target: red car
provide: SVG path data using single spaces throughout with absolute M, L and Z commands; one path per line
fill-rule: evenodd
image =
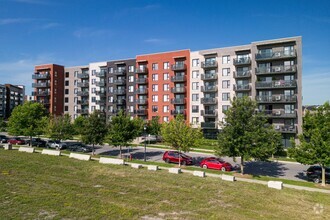
M 186 155 L 177 151 L 166 151 L 163 155 L 163 160 L 167 163 L 179 163 L 179 158 L 182 165 L 191 165 L 193 164 L 193 160 L 192 157 Z
M 211 157 L 207 158 L 206 158 L 200 163 L 200 167 L 207 169 L 214 169 L 224 171 L 231 171 L 232 169 L 232 165 L 229 163 L 224 161 L 219 158 Z
M 10 138 L 8 141 L 8 143 L 16 145 L 24 145 L 25 144 L 25 140 L 22 139 L 18 137 L 14 137 L 16 138 Z

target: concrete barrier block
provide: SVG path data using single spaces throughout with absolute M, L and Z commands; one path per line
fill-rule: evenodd
M 159 169 L 157 165 L 148 165 L 148 170 L 157 171 Z
M 283 190 L 283 182 L 279 181 L 268 181 L 268 188 L 272 188 L 281 190 L 282 188 Z
M 84 160 L 89 161 L 91 157 L 91 155 L 87 155 L 74 153 L 70 153 L 69 158 L 72 158 L 80 160 Z
M 19 147 L 19 151 L 21 152 L 34 153 L 35 149 L 36 148 L 28 147 Z
M 194 171 L 193 174 L 195 176 L 201 177 L 205 177 L 205 172 L 203 171 Z
M 142 165 L 140 164 L 133 164 L 135 163 L 131 164 L 131 167 L 137 169 L 143 168 L 142 167 Z
M 104 157 L 100 157 L 99 163 L 108 164 L 123 165 L 125 165 L 125 163 L 123 159 L 108 158 Z
M 227 175 L 223 174 L 221 178 L 222 178 L 222 180 L 234 182 L 235 180 L 235 176 Z
M 61 154 L 61 152 L 56 150 L 52 150 L 44 149 L 42 150 L 42 154 L 49 155 L 60 156 Z
M 170 168 L 169 170 L 169 174 L 170 173 L 178 174 L 181 173 L 181 168 Z
M 12 145 L 10 144 L 6 144 L 3 146 L 5 150 L 12 150 Z

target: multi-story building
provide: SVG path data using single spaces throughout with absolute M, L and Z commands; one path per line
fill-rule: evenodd
M 6 114 L 6 87 L 5 85 L 1 85 L 0 83 L 0 118 L 5 118 Z
M 59 115 L 63 114 L 64 106 L 64 66 L 53 64 L 45 64 L 41 65 L 35 66 L 35 73 L 32 75 L 32 79 L 34 79 L 34 83 L 32 83 L 32 87 L 34 88 L 34 92 L 31 94 L 37 98 L 34 99 L 38 102 L 43 104 L 50 114 Z
M 23 104 L 24 100 L 24 93 L 25 89 L 24 86 L 13 85 L 9 84 L 5 84 L 6 92 L 5 98 L 6 96 L 4 118 L 6 118 L 10 117 L 12 110 L 17 106 Z
M 107 62 L 99 62 L 95 63 L 90 63 L 89 66 L 89 112 L 91 113 L 97 110 L 104 112 L 106 103 L 105 100 L 105 96 L 101 95 L 101 93 L 105 91 L 106 86 L 107 66 Z

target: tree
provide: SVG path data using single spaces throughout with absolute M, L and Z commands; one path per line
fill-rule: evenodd
M 195 147 L 199 144 L 203 137 L 203 135 L 200 129 L 192 128 L 189 123 L 188 125 L 185 121 L 183 115 L 178 115 L 168 123 L 163 123 L 162 127 L 161 128 L 161 134 L 164 142 L 168 144 L 173 148 L 177 150 L 181 153 L 181 151 L 187 152 L 189 151 L 191 147 Z M 181 166 L 181 162 L 179 158 L 179 166 Z
M 312 112 L 307 112 L 304 118 L 303 123 L 303 133 L 298 136 L 300 143 L 296 144 L 293 140 L 292 143 L 293 147 L 289 149 L 289 155 L 294 158 L 299 162 L 303 164 L 313 165 L 314 164 L 319 164 L 322 169 L 322 186 L 325 186 L 325 167 L 330 165 L 330 106 L 329 102 L 327 102 Z
M 6 131 L 7 127 L 7 125 L 5 121 L 4 122 L 3 118 L 0 118 L 0 132 L 2 132 Z
M 70 115 L 66 114 L 59 116 L 54 116 L 56 115 L 51 116 L 46 129 L 46 133 L 51 139 L 60 140 L 72 139 L 74 132 L 73 126 L 71 122 L 71 118 Z
M 95 145 L 102 145 L 103 143 L 108 130 L 104 113 L 103 113 L 99 111 L 94 111 L 93 113 L 88 116 L 83 124 L 82 134 L 82 141 L 87 144 L 92 144 L 92 153 L 94 156 L 95 150 Z
M 267 119 L 262 112 L 256 111 L 257 107 L 256 102 L 247 97 L 236 98 L 231 102 L 232 106 L 225 113 L 226 122 L 222 124 L 223 128 L 218 137 L 218 147 L 216 150 L 218 155 L 221 156 L 226 155 L 234 158 L 237 157 L 241 157 L 240 168 L 241 166 L 241 174 L 244 175 L 244 161 L 248 158 L 254 158 L 260 160 L 266 160 L 278 150 L 281 148 L 281 135 L 275 131 L 273 127 L 267 124 Z
M 120 111 L 117 116 L 113 117 L 109 125 L 109 129 L 106 137 L 106 141 L 107 141 L 109 145 L 112 145 L 116 147 L 120 146 L 120 157 L 122 157 L 122 146 L 128 146 L 129 143 L 135 138 L 139 135 L 140 135 L 143 129 L 143 122 L 141 125 L 141 119 L 135 119 L 131 120 L 129 116 L 128 116 L 122 111 Z
M 8 121 L 8 130 L 9 134 L 16 135 L 22 135 L 30 137 L 30 144 L 32 141 L 32 137 L 38 135 L 42 134 L 46 125 L 46 120 L 47 122 L 48 115 L 47 111 L 42 104 L 38 103 L 29 102 L 25 102 L 25 103 L 14 108 L 10 117 Z
M 81 134 L 83 133 L 84 129 L 84 125 L 87 119 L 83 116 L 81 115 L 79 116 L 75 119 L 73 124 L 74 134 L 82 135 Z
M 160 117 L 158 116 L 155 117 L 151 119 L 153 120 L 150 120 L 147 126 L 147 133 L 152 135 L 159 136 L 161 132 L 161 128 L 162 124 L 161 125 L 159 121 Z

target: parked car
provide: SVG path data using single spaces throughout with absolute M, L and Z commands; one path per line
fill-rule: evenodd
M 7 143 L 8 139 L 8 137 L 4 135 L 0 135 L 0 143 Z
M 78 142 L 78 143 L 76 142 L 74 143 L 72 143 L 68 144 L 67 149 L 67 150 L 77 152 L 82 152 L 86 153 L 88 152 L 92 152 L 92 148 L 88 146 L 85 145 L 85 144 Z
M 307 170 L 306 174 L 307 174 L 308 179 L 314 182 L 314 183 L 318 183 L 321 182 L 322 178 L 322 168 L 319 166 L 310 166 Z M 330 182 L 330 167 L 326 167 L 325 172 L 325 178 L 326 182 Z
M 22 139 L 18 137 L 16 137 L 8 139 L 8 143 L 16 145 L 24 145 L 26 143 L 25 140 Z
M 32 138 L 31 146 L 44 147 L 46 147 L 46 141 L 39 138 Z M 30 144 L 30 140 L 27 140 L 26 143 L 27 144 L 29 145 Z
M 183 153 L 179 153 L 178 151 L 166 151 L 163 155 L 163 160 L 167 163 L 179 163 L 179 158 L 182 165 L 192 165 L 193 163 L 193 158 Z
M 59 140 L 48 140 L 46 144 L 46 147 L 49 148 L 53 148 L 59 150 L 66 149 L 67 147 L 67 143 L 58 141 Z
M 231 171 L 233 168 L 231 164 L 220 159 L 221 158 L 212 157 L 208 157 L 210 158 L 206 158 L 200 162 L 200 167 L 207 169 L 214 169 L 224 171 Z

